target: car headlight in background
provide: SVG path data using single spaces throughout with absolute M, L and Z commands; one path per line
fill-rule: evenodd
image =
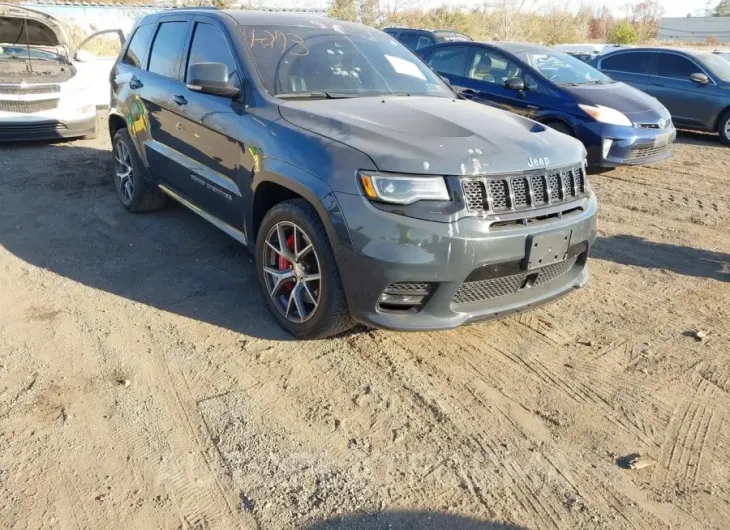
M 449 194 L 443 177 L 437 176 L 417 176 L 393 175 L 378 173 L 365 173 L 360 173 L 360 179 L 366 196 L 371 199 L 389 203 L 408 205 L 421 200 L 433 200 L 444 201 L 449 200 Z
M 599 122 L 607 124 L 623 126 L 633 126 L 631 120 L 624 114 L 612 108 L 599 105 L 593 106 L 589 105 L 579 104 L 580 108 L 594 119 Z

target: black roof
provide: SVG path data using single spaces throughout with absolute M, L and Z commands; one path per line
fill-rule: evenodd
M 238 25 L 296 25 L 331 28 L 336 25 L 353 30 L 361 30 L 368 29 L 363 25 L 317 15 L 304 13 L 281 12 L 246 10 L 221 10 L 213 8 L 197 7 L 193 8 L 184 8 L 154 13 L 145 16 L 142 20 L 148 20 L 180 12 L 233 19 Z

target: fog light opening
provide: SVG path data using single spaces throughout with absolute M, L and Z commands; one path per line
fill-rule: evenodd
M 603 140 L 602 151 L 602 155 L 605 160 L 607 158 L 613 143 L 613 139 L 605 139 Z
M 432 290 L 432 284 L 426 283 L 399 282 L 388 286 L 379 297 L 378 303 L 379 309 L 390 311 L 400 311 L 417 310 L 422 307 Z

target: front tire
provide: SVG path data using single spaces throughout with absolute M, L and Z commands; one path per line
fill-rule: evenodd
M 718 126 L 718 132 L 720 140 L 725 146 L 730 146 L 730 111 L 728 111 L 720 118 Z
M 567 135 L 571 137 L 575 138 L 575 134 L 571 128 L 566 124 L 562 122 L 555 121 L 549 122 L 545 124 L 547 126 L 557 131 Z
M 353 327 L 354 323 L 349 312 L 337 264 L 323 223 L 313 206 L 304 199 L 295 199 L 279 203 L 266 213 L 258 232 L 256 250 L 256 266 L 262 293 L 268 308 L 281 327 L 294 337 L 304 339 L 322 338 L 343 333 Z
M 146 181 L 142 172 L 142 164 L 127 129 L 123 128 L 115 133 L 112 150 L 114 159 L 114 179 L 119 199 L 126 210 L 137 213 L 159 210 L 165 206 L 166 198 L 160 191 L 151 187 Z

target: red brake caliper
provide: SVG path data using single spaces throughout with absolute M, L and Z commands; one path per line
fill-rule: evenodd
M 292 265 L 288 260 L 283 257 L 284 256 L 278 255 L 278 267 L 280 271 L 284 271 L 290 269 Z M 290 234 L 286 241 L 286 246 L 293 254 L 294 250 L 294 234 Z M 290 292 L 294 286 L 294 282 L 289 281 L 284 284 L 285 289 Z

